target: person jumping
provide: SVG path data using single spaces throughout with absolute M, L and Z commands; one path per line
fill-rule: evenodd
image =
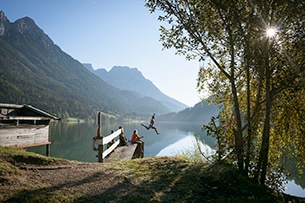
M 154 129 L 157 134 L 159 135 L 160 134 L 157 129 L 158 128 L 154 127 L 154 125 L 155 119 L 154 121 L 155 117 L 155 113 L 154 113 L 150 121 L 150 123 L 148 127 L 146 125 L 142 124 L 140 124 L 148 130 L 150 129 Z

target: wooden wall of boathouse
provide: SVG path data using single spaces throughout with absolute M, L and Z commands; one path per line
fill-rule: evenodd
M 24 105 L 6 104 L 0 103 L 0 146 L 8 146 L 22 148 L 43 145 L 47 145 L 47 155 L 49 154 L 50 136 L 49 127 L 51 120 L 60 120 L 57 116 L 37 108 L 30 105 Z
M 0 125 L 0 145 L 3 146 L 26 147 L 29 147 L 34 146 L 50 144 L 49 127 L 49 125 L 25 125 L 21 124 L 17 126 L 11 125 Z

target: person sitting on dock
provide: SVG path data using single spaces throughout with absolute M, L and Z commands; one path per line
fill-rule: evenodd
M 127 139 L 124 134 L 124 130 L 122 126 L 119 126 L 119 129 L 121 129 L 121 134 L 119 136 L 120 142 L 120 146 L 124 146 L 127 145 Z
M 131 141 L 133 143 L 137 143 L 142 142 L 145 143 L 140 139 L 143 138 L 143 136 L 139 137 L 138 135 L 138 131 L 135 129 L 132 136 Z
M 140 124 L 148 130 L 150 129 L 154 129 L 157 134 L 159 135 L 160 134 L 157 129 L 154 125 L 155 121 L 154 118 L 155 120 L 155 113 L 154 113 L 150 121 L 150 123 L 148 127 L 146 125 L 142 124 Z
M 143 158 L 144 152 L 144 141 L 143 141 L 140 139 L 144 137 L 142 136 L 139 137 L 138 133 L 139 132 L 135 129 L 132 135 L 131 142 L 134 144 L 140 144 L 141 150 L 141 158 Z

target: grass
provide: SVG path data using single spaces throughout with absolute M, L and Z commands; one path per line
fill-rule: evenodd
M 170 157 L 154 157 L 115 162 L 111 163 L 83 163 L 43 156 L 21 150 L 0 147 L 0 202 L 287 202 L 289 198 L 293 202 L 305 202 L 304 200 L 283 195 L 267 189 L 263 186 L 259 186 L 247 178 L 241 175 L 232 167 L 228 165 L 218 165 L 203 163 L 194 163 L 180 156 Z M 42 167 L 51 167 L 62 166 L 63 164 L 72 168 L 53 170 L 42 170 Z

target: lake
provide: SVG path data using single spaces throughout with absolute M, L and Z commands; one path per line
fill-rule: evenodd
M 122 124 L 110 123 L 106 125 L 102 125 L 102 129 L 101 134 L 105 136 L 110 134 L 111 130 L 117 130 L 120 124 L 124 127 L 125 136 L 129 139 L 131 139 L 132 132 L 136 129 L 138 130 L 139 136 L 144 136 L 143 141 L 145 142 L 144 151 L 144 157 L 163 156 L 171 156 L 176 155 L 184 151 L 194 148 L 195 144 L 195 135 L 200 137 L 201 143 L 201 147 L 203 151 L 211 154 L 214 152 L 215 138 L 206 135 L 206 133 L 201 130 L 201 124 L 179 123 L 169 123 L 157 122 L 157 128 L 161 135 L 157 135 L 153 130 L 147 130 L 138 123 L 131 122 Z M 52 122 L 50 126 L 50 138 L 52 143 L 50 149 L 50 156 L 85 162 L 98 162 L 97 152 L 92 150 L 92 139 L 96 134 L 97 124 L 79 123 Z M 299 185 L 305 185 L 304 178 L 299 178 L 295 177 L 287 183 L 285 192 L 296 196 L 305 197 L 305 189 Z M 30 151 L 45 155 L 45 146 L 38 147 L 34 147 L 27 149 Z
M 124 125 L 120 124 L 113 124 L 102 125 L 102 129 L 101 134 L 105 136 L 110 134 L 111 130 L 117 130 L 119 125 L 124 127 L 125 136 L 130 140 L 134 129 L 137 129 L 139 136 L 144 136 L 143 140 L 145 143 L 144 157 L 159 156 L 169 156 L 177 154 L 183 150 L 194 146 L 194 133 L 199 136 L 200 136 L 201 140 L 205 140 L 205 145 L 210 152 L 214 147 L 215 139 L 212 137 L 208 137 L 205 133 L 201 131 L 201 125 L 188 124 L 184 123 L 183 124 L 169 123 L 158 123 L 158 129 L 161 135 L 157 135 L 153 130 L 147 130 L 138 123 L 125 123 Z M 53 122 L 50 126 L 50 138 L 52 143 L 50 149 L 50 156 L 85 162 L 98 162 L 97 156 L 97 152 L 92 150 L 92 138 L 96 135 L 97 125 L 95 124 L 81 123 L 73 123 Z M 45 147 L 43 146 L 30 148 L 29 150 L 38 153 L 45 154 Z

